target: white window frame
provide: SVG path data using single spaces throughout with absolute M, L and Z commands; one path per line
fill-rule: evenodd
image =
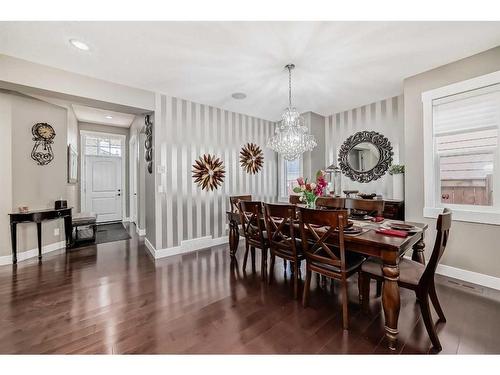
M 500 188 L 499 184 L 500 178 L 500 167 L 498 159 L 500 154 L 497 148 L 496 158 L 494 168 L 495 173 L 493 206 L 486 206 L 451 204 L 443 204 L 440 199 L 439 162 L 436 151 L 436 146 L 433 129 L 433 101 L 444 98 L 449 96 L 483 88 L 500 83 L 500 71 L 499 71 L 449 85 L 422 93 L 423 113 L 424 173 L 424 201 L 423 216 L 427 218 L 437 218 L 445 206 L 449 208 L 453 211 L 452 219 L 456 221 L 460 221 L 489 224 L 500 225 Z
M 288 203 L 289 199 L 288 195 L 284 196 L 282 196 L 282 192 L 286 191 L 285 186 L 286 182 L 285 169 L 285 161 L 286 161 L 279 153 L 278 156 L 278 184 L 279 182 L 278 191 L 278 200 L 279 202 Z M 303 177 L 303 158 L 302 155 L 299 159 L 299 175 Z
M 86 136 L 93 136 L 101 138 L 115 138 L 121 140 L 121 167 L 122 171 L 121 188 L 123 198 L 122 201 L 122 220 L 127 219 L 126 214 L 126 198 L 128 193 L 126 189 L 126 136 L 122 134 L 118 134 L 96 131 L 80 130 L 80 169 L 81 173 L 80 192 L 80 212 L 86 207 L 86 198 L 85 189 L 86 185 L 85 172 L 86 168 L 85 140 Z M 106 157 L 107 156 L 97 155 L 98 156 Z M 117 158 L 116 156 L 111 156 Z

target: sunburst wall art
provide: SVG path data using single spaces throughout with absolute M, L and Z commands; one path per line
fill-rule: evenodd
M 264 160 L 263 152 L 259 146 L 253 143 L 247 143 L 240 152 L 240 162 L 241 166 L 247 173 L 251 174 L 255 174 L 259 172 L 262 168 Z
M 200 159 L 195 160 L 195 164 L 193 164 L 192 176 L 196 184 L 204 190 L 211 190 L 218 189 L 218 187 L 222 185 L 225 177 L 225 173 L 223 161 L 218 158 L 214 155 L 208 155 L 206 154 L 199 158 Z

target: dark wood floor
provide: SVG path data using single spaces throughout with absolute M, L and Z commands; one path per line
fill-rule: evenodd
M 154 262 L 146 251 L 142 240 L 133 235 L 132 239 L 82 248 L 69 253 L 46 255 L 40 265 L 35 259 L 18 263 L 17 270 L 11 266 L 0 266 L 0 353 L 388 353 L 384 339 L 380 300 L 372 295 L 369 312 L 363 312 L 358 308 L 356 279 L 352 279 L 350 293 L 351 328 L 348 333 L 342 330 L 337 287 L 321 287 L 313 280 L 310 308 L 305 309 L 291 298 L 293 289 L 283 277 L 282 262 L 276 268 L 277 282 L 271 287 L 260 281 L 260 273 L 246 275 L 236 268 L 231 266 L 227 245 Z M 438 328 L 444 353 L 500 353 L 500 304 L 490 291 L 470 291 L 440 278 L 438 291 L 448 322 Z M 396 353 L 429 353 L 430 344 L 413 295 L 403 290 L 399 328 L 401 333 Z

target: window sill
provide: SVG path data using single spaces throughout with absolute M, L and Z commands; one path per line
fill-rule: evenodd
M 455 208 L 450 206 L 452 213 L 452 220 L 455 221 L 468 222 L 475 223 L 496 225 L 500 225 L 500 213 L 496 212 L 488 211 L 474 211 Z M 423 216 L 426 218 L 437 218 L 439 214 L 443 212 L 443 208 L 431 207 L 425 207 L 423 210 Z

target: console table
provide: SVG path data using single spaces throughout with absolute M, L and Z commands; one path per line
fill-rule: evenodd
M 58 219 L 64 219 L 64 223 L 66 240 L 66 248 L 70 247 L 72 238 L 72 208 L 36 210 L 25 212 L 9 213 L 10 218 L 13 264 L 17 264 L 17 223 L 27 223 L 31 222 L 37 224 L 38 254 L 38 259 L 42 259 L 42 238 L 41 225 L 43 221 Z

